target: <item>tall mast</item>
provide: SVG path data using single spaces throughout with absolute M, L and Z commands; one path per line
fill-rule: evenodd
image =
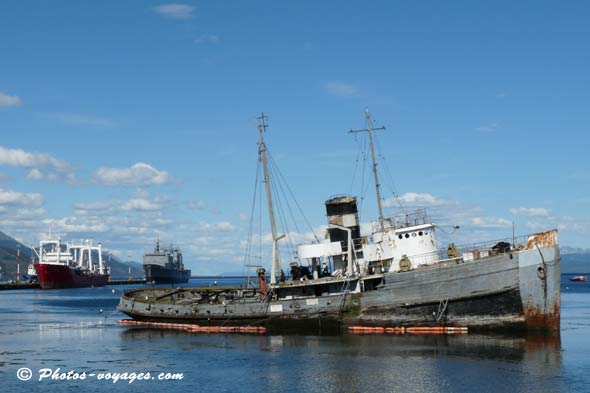
M 379 215 L 379 220 L 382 226 L 383 225 L 383 221 L 382 200 L 381 196 L 379 179 L 378 178 L 377 165 L 375 157 L 373 141 L 373 136 L 372 132 L 379 130 L 385 130 L 384 126 L 377 128 L 372 128 L 372 122 L 368 108 L 367 106 L 365 109 L 365 116 L 367 127 L 366 129 L 354 130 L 350 129 L 349 133 L 363 132 L 367 132 L 369 136 L 373 172 L 376 190 L 377 203 Z
M 273 206 L 267 158 L 266 154 L 267 150 L 263 136 L 267 126 L 266 121 L 267 117 L 262 113 L 256 118 L 258 119 L 259 141 L 259 155 L 262 161 L 265 187 L 269 213 L 273 242 L 272 257 L 270 281 L 271 284 L 276 284 L 276 273 L 277 269 L 280 269 L 280 258 L 278 250 L 278 242 L 283 236 L 277 236 L 275 219 Z

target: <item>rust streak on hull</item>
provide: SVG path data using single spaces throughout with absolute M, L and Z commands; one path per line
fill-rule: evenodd
M 560 331 L 560 305 L 556 303 L 552 308 L 552 312 L 544 313 L 542 309 L 538 309 L 534 307 L 529 306 L 525 306 L 524 310 L 527 328 L 532 329 L 540 329 L 554 331 Z

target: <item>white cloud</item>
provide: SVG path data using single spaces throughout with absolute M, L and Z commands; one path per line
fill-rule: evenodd
M 125 201 L 118 199 L 104 200 L 85 203 L 78 203 L 74 204 L 74 211 L 78 214 L 89 214 L 118 212 L 141 211 L 153 211 L 162 210 L 167 199 L 158 197 L 150 200 L 147 196 L 145 197 L 133 197 Z
M 237 232 L 240 228 L 236 226 L 228 221 L 210 222 L 202 221 L 197 224 L 179 224 L 177 228 L 180 231 L 191 233 L 214 232 Z
M 77 214 L 83 213 L 85 211 L 107 211 L 112 210 L 116 206 L 121 206 L 121 200 L 106 200 L 104 201 L 98 201 L 86 203 L 78 203 L 74 204 L 74 208 Z
M 34 193 L 22 193 L 4 188 L 0 188 L 0 205 L 22 206 L 33 207 L 39 207 L 44 203 L 45 199 L 42 194 Z
M 518 208 L 510 208 L 509 211 L 511 214 L 521 216 L 542 217 L 546 217 L 550 215 L 551 210 L 544 208 L 532 208 L 520 207 Z
M 193 200 L 187 202 L 187 206 L 191 209 L 198 210 L 202 210 L 206 207 L 206 203 L 204 201 L 200 200 Z
M 451 203 L 449 201 L 435 197 L 428 193 L 420 193 L 408 192 L 398 197 L 399 202 L 405 205 L 412 207 L 418 206 L 422 207 L 429 206 L 440 206 Z M 399 206 L 399 205 L 395 197 L 387 199 L 383 202 L 383 206 L 387 208 L 391 207 L 395 207 Z
M 524 224 L 528 229 L 537 231 L 540 230 L 546 230 L 552 228 L 556 228 L 561 232 L 566 233 L 570 235 L 581 236 L 585 239 L 590 235 L 590 219 L 586 217 L 582 216 L 573 217 L 569 216 L 538 216 L 540 217 L 530 219 Z
M 498 127 L 498 125 L 494 123 L 495 124 L 486 125 L 476 128 L 477 131 L 484 132 L 493 132 L 497 131 Z
M 471 224 L 478 227 L 487 228 L 507 228 L 512 226 L 512 222 L 508 220 L 502 218 L 490 216 L 485 216 L 481 217 L 471 217 Z
M 590 233 L 590 220 L 584 220 L 582 219 L 577 221 L 573 222 L 558 223 L 555 225 L 559 230 L 564 232 L 580 234 L 586 236 Z
M 155 201 L 151 201 L 147 199 L 141 198 L 132 198 L 127 201 L 121 205 L 121 210 L 127 211 L 131 210 L 138 211 L 150 211 L 159 210 L 163 207 Z
M 0 92 L 0 107 L 5 106 L 21 106 L 22 104 L 21 98 L 17 96 L 13 96 L 2 92 Z
M 100 184 L 112 186 L 120 185 L 125 186 L 136 186 L 159 185 L 166 184 L 172 182 L 170 175 L 165 171 L 160 171 L 148 164 L 142 163 L 136 163 L 130 168 L 99 168 L 95 175 L 95 180 Z
M 212 244 L 215 244 L 215 242 L 202 246 L 190 245 L 189 247 L 191 251 L 198 255 L 202 257 L 203 255 L 212 256 L 220 256 L 231 255 L 228 249 L 222 247 L 218 248 L 212 247 Z M 205 258 L 208 259 L 210 258 Z
M 35 168 L 34 168 L 32 169 L 31 169 L 27 176 L 28 179 L 33 180 L 40 180 L 44 179 L 44 175 L 43 174 L 39 169 Z
M 232 232 L 237 230 L 237 227 L 227 221 L 220 221 L 222 222 L 210 223 L 206 223 L 202 224 L 202 228 L 205 230 L 215 230 L 223 232 Z
M 33 180 L 47 179 L 48 180 L 72 180 L 74 176 L 74 168 L 68 163 L 57 159 L 46 153 L 38 153 L 28 152 L 21 149 L 11 149 L 0 146 L 0 165 L 25 168 L 30 169 L 27 178 Z
M 358 95 L 358 91 L 357 87 L 351 84 L 343 82 L 333 81 L 325 83 L 322 87 L 327 93 L 334 96 L 343 97 L 354 97 Z
M 24 220 L 37 219 L 41 218 L 46 212 L 44 208 L 40 207 L 33 207 L 27 206 L 16 208 L 13 206 L 4 206 L 0 205 L 0 213 L 3 217 L 2 224 L 5 225 L 4 218 L 8 218 L 18 223 Z
M 190 5 L 177 3 L 173 3 L 171 4 L 165 4 L 157 6 L 153 8 L 155 12 L 166 17 L 174 19 L 189 19 L 193 17 L 193 12 L 195 7 Z
M 86 218 L 82 219 L 75 217 L 65 217 L 61 218 L 50 218 L 42 220 L 42 226 L 49 228 L 56 233 L 99 233 L 107 232 L 109 230 L 109 226 L 107 225 L 98 218 L 91 220 Z
M 208 34 L 206 34 L 199 37 L 194 40 L 194 43 L 199 44 L 205 44 L 209 43 L 212 44 L 216 44 L 220 42 L 220 37 L 216 35 Z

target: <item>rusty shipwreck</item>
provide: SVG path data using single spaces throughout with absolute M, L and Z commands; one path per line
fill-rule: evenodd
M 278 243 L 285 237 L 278 232 L 275 220 L 272 192 L 264 134 L 267 126 L 263 114 L 259 118 L 259 161 L 262 167 L 272 235 L 272 253 L 269 276 L 263 267 L 257 269 L 258 284 L 235 287 L 177 288 L 145 288 L 127 291 L 121 296 L 118 309 L 138 321 L 189 323 L 204 325 L 238 325 L 263 326 L 270 329 L 334 328 L 354 325 L 375 326 L 463 326 L 478 330 L 509 329 L 542 331 L 558 333 L 560 326 L 560 291 L 561 269 L 556 230 L 463 247 L 452 244 L 440 250 L 436 236 L 437 226 L 430 221 L 425 210 L 420 210 L 389 217 L 383 215 L 377 168 L 373 151 L 372 121 L 366 110 L 367 130 L 370 143 L 379 217 L 368 236 L 362 236 L 356 197 L 339 195 L 325 202 L 328 224 L 325 239 L 297 246 L 296 255 L 286 275 L 282 267 Z

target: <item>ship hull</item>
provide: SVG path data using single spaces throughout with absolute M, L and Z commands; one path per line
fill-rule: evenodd
M 383 286 L 374 291 L 364 293 L 361 302 L 361 309 L 357 318 L 348 323 L 378 326 L 397 324 L 422 326 L 449 325 L 488 329 L 503 327 L 560 331 L 560 283 L 561 277 L 560 260 L 557 245 L 503 254 L 485 260 L 436 266 L 426 269 L 402 273 L 391 273 L 384 276 Z
M 98 287 L 106 285 L 108 283 L 109 275 L 89 274 L 83 271 L 73 269 L 65 265 L 39 264 L 37 267 L 38 278 L 41 289 L 60 289 L 71 288 L 94 287 Z
M 190 270 L 168 269 L 158 265 L 150 264 L 144 264 L 144 271 L 147 282 L 152 283 L 160 284 L 179 283 L 187 283 L 190 277 Z
M 350 288 L 363 288 L 363 291 L 342 291 L 338 293 L 315 295 L 311 285 L 298 296 L 261 301 L 259 296 L 239 296 L 240 292 L 224 292 L 233 295 L 222 298 L 220 293 L 202 296 L 198 299 L 192 297 L 197 290 L 189 288 L 180 290 L 146 289 L 127 292 L 120 299 L 119 310 L 137 320 L 160 321 L 214 325 L 262 325 L 270 329 L 283 330 L 305 326 L 315 329 L 330 326 L 348 327 L 356 325 L 394 327 L 425 326 L 464 326 L 474 330 L 496 330 L 501 329 L 558 333 L 560 328 L 560 288 L 561 270 L 555 230 L 541 234 L 546 237 L 535 238 L 522 249 L 477 260 L 456 262 L 443 262 L 410 271 L 369 276 L 349 282 Z

